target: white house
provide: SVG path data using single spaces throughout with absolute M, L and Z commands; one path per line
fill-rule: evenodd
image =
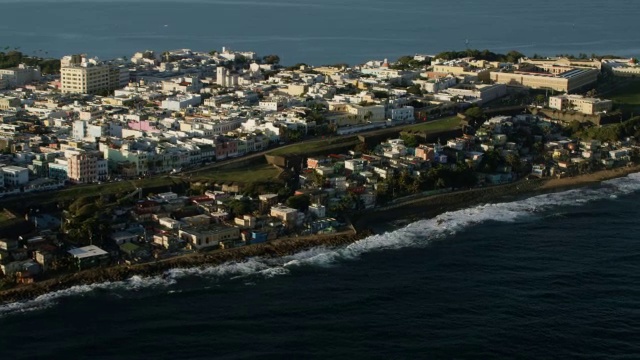
M 2 171 L 4 179 L 4 187 L 16 187 L 24 185 L 28 183 L 29 179 L 29 169 L 17 166 L 4 166 L 0 168 Z

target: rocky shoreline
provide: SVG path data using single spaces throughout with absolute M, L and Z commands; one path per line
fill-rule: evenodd
M 253 257 L 281 257 L 320 246 L 333 247 L 343 246 L 367 237 L 374 233 L 371 229 L 372 224 L 388 224 L 397 220 L 414 220 L 431 218 L 448 211 L 453 211 L 481 204 L 511 201 L 521 198 L 598 184 L 602 181 L 640 172 L 640 166 L 633 166 L 562 179 L 524 180 L 504 185 L 460 191 L 421 198 L 401 199 L 394 204 L 361 214 L 354 219 L 354 231 L 347 231 L 337 234 L 279 239 L 266 243 L 247 246 L 238 248 L 186 255 L 150 263 L 131 265 L 121 265 L 87 270 L 5 290 L 0 291 L 0 303 L 16 302 L 35 298 L 44 294 L 69 288 L 73 286 L 126 280 L 136 275 L 146 277 L 161 275 L 171 269 L 213 266 L 231 262 L 240 262 Z

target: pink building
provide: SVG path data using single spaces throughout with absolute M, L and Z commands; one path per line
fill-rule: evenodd
M 88 183 L 97 181 L 98 177 L 97 162 L 97 157 L 86 154 L 79 154 L 73 155 L 68 159 L 68 177 L 70 181 L 77 183 Z
M 435 153 L 434 148 L 426 146 L 427 145 L 419 145 L 415 150 L 415 155 L 416 157 L 426 161 L 427 160 L 434 160 L 435 156 Z
M 220 160 L 225 159 L 229 157 L 233 157 L 237 156 L 238 152 L 238 142 L 233 139 L 217 138 L 215 145 L 216 156 L 216 160 Z
M 158 132 L 158 131 L 154 126 L 154 125 L 147 120 L 143 120 L 139 121 L 130 121 L 127 126 L 131 129 L 136 130 L 150 132 Z

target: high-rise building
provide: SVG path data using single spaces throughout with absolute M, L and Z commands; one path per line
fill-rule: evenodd
M 216 82 L 217 84 L 223 87 L 227 87 L 228 86 L 227 82 L 228 74 L 228 69 L 227 69 L 223 67 L 218 67 L 217 69 L 217 73 Z
M 61 61 L 61 91 L 64 93 L 76 93 L 95 94 L 114 90 L 126 86 L 129 80 L 128 69 L 109 64 L 92 59 L 88 59 L 82 55 L 73 55 L 63 57 Z
M 68 159 L 68 179 L 73 182 L 78 183 L 88 183 L 95 182 L 99 180 L 103 180 L 103 177 L 106 177 L 106 168 L 107 164 L 104 160 L 99 158 L 96 154 L 83 153 L 81 154 L 77 154 L 71 155 Z

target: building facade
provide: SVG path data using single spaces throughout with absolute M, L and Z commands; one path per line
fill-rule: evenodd
M 17 166 L 4 166 L 0 168 L 3 173 L 5 187 L 17 187 L 22 186 L 28 183 L 29 179 L 29 169 Z
M 568 110 L 566 109 L 577 111 L 584 114 L 591 115 L 611 110 L 613 106 L 613 102 L 610 100 L 605 100 L 594 98 L 589 98 L 578 95 L 562 95 L 560 96 L 553 96 L 549 98 L 549 107 L 553 109 L 562 110 Z
M 597 69 L 581 69 L 573 69 L 560 74 L 555 75 L 550 73 L 538 72 L 523 72 L 519 71 L 513 72 L 491 72 L 490 76 L 492 81 L 499 84 L 514 85 L 522 86 L 537 89 L 546 89 L 569 93 L 593 85 L 597 80 L 599 72 Z
M 213 226 L 206 228 L 188 228 L 179 230 L 179 234 L 178 235 L 180 239 L 188 242 L 193 247 L 197 249 L 202 249 L 206 248 L 217 247 L 226 242 L 232 242 L 238 240 L 240 237 L 240 233 L 239 228 L 235 227 Z
M 78 55 L 64 56 L 61 61 L 61 92 L 67 93 L 98 94 L 114 90 L 127 85 L 129 81 L 129 76 L 128 69 L 92 60 L 87 60 L 84 56 Z
M 21 103 L 19 99 L 12 97 L 0 97 L 0 110 L 13 110 L 19 107 L 20 107 Z
M 41 74 L 39 69 L 35 67 L 28 66 L 24 64 L 20 64 L 18 67 L 7 69 L 0 69 L 0 78 L 5 79 L 7 86 L 12 87 L 20 87 L 35 81 L 39 81 L 41 78 Z
M 98 181 L 98 169 L 97 165 L 98 159 L 95 155 L 83 153 L 84 154 L 79 154 L 71 155 L 68 159 L 68 179 L 75 183 L 90 183 Z

